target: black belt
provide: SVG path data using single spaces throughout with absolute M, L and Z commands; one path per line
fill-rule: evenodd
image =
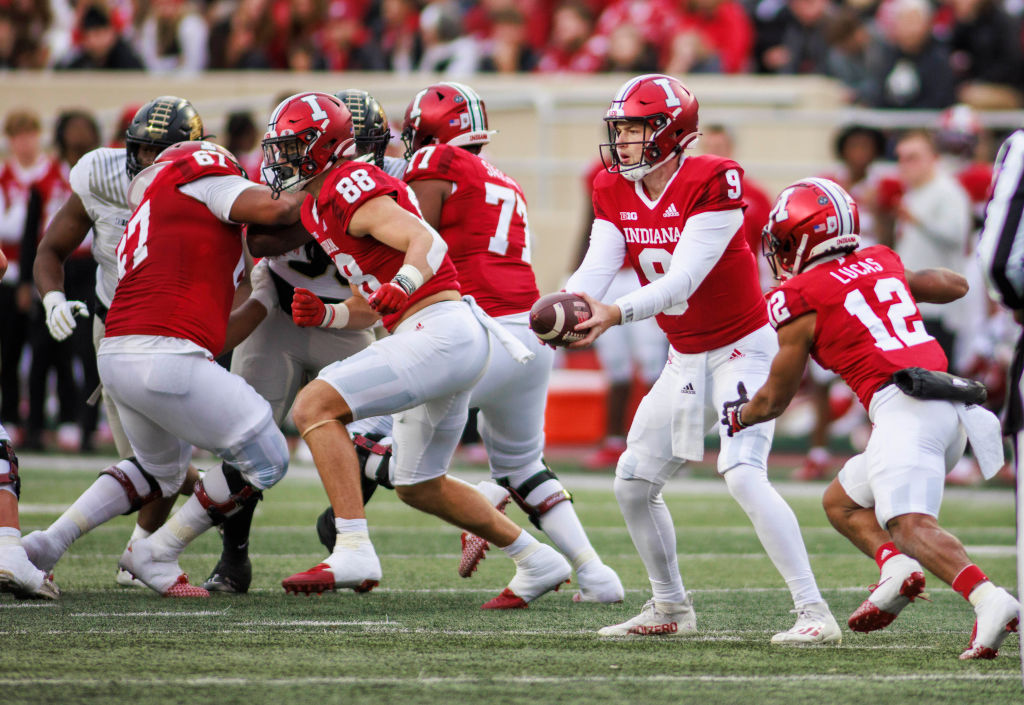
M 294 286 L 281 277 L 272 270 L 269 271 L 277 293 L 279 303 L 282 310 L 290 316 L 291 314 L 291 305 L 294 295 Z M 340 303 L 344 300 L 335 298 L 318 296 L 326 304 L 335 304 Z

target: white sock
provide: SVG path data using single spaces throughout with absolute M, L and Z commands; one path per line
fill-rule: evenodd
M 594 561 L 601 562 L 590 541 L 571 502 L 560 502 L 541 515 L 541 530 L 551 538 L 551 542 L 568 558 L 574 571 Z M 535 506 L 557 492 L 564 492 L 565 488 L 556 480 L 548 480 L 526 496 L 526 505 Z
M 658 602 L 682 603 L 685 599 L 686 593 L 678 566 L 675 529 L 670 513 L 661 495 L 660 486 L 642 479 L 627 480 L 616 477 L 614 484 L 614 491 L 631 537 L 647 570 L 654 598 Z
M 197 497 L 194 495 L 189 497 L 179 510 L 172 515 L 164 525 L 149 537 L 155 557 L 166 560 L 174 560 L 191 541 L 211 527 L 213 523 L 207 512 L 201 505 Z
M 536 539 L 525 530 L 522 530 L 518 537 L 509 545 L 501 548 L 505 553 L 517 563 L 532 554 L 540 544 Z
M 129 511 L 131 506 L 127 496 L 121 484 L 110 475 L 102 474 L 93 483 L 46 531 L 51 542 L 65 552 L 72 543 L 83 534 L 113 518 Z M 139 479 L 144 483 L 144 493 L 149 493 L 148 483 L 129 461 L 121 461 L 125 465 L 131 465 Z M 132 477 L 136 490 L 140 489 L 139 483 Z M 119 465 L 123 471 L 129 472 L 123 465 Z
M 0 526 L 0 547 L 17 545 L 21 546 L 21 533 L 18 528 L 6 526 Z
M 153 532 L 152 532 L 141 527 L 140 525 L 136 524 L 130 537 L 129 542 L 130 543 L 136 540 L 149 537 Z
M 766 471 L 749 465 L 738 465 L 723 474 L 730 492 L 748 516 L 763 547 L 790 590 L 795 606 L 800 607 L 823 601 L 813 574 L 797 520 L 793 511 L 768 480 Z

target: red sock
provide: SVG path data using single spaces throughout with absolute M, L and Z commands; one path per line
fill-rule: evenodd
M 890 558 L 901 553 L 897 548 L 894 543 L 890 541 L 879 547 L 875 554 L 875 559 L 880 571 L 886 561 Z
M 974 589 L 981 583 L 988 580 L 987 576 L 974 564 L 970 564 L 960 571 L 953 581 L 952 584 L 953 589 L 962 595 L 965 600 L 969 600 L 969 596 Z

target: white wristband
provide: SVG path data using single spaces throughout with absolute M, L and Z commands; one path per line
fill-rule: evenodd
M 424 284 L 425 278 L 418 268 L 410 264 L 403 264 L 398 271 L 392 281 L 401 286 L 409 296 Z
M 57 306 L 66 302 L 66 297 L 64 292 L 56 289 L 47 293 L 42 300 L 46 314 L 49 316 L 51 310 Z
M 349 307 L 344 303 L 338 303 L 336 304 L 326 304 L 326 317 L 322 327 L 337 329 L 341 329 L 346 327 L 349 321 L 350 315 Z

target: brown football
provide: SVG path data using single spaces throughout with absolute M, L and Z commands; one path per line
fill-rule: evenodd
M 573 330 L 578 323 L 588 320 L 592 314 L 590 307 L 583 298 L 573 293 L 559 292 L 543 296 L 535 302 L 530 311 L 530 327 L 539 338 L 550 345 L 565 346 L 582 339 L 586 334 Z

